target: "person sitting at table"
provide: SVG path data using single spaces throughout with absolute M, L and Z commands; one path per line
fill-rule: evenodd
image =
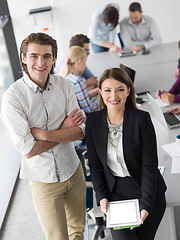
M 120 32 L 122 40 L 124 44 L 124 48 L 131 49 L 131 51 L 138 51 L 143 49 L 147 49 L 158 46 L 161 44 L 161 38 L 160 33 L 156 24 L 153 18 L 152 17 L 143 15 L 142 9 L 140 3 L 138 2 L 134 2 L 130 4 L 129 9 L 129 17 L 126 17 L 121 20 L 120 25 Z
M 180 114 L 180 106 L 178 105 L 179 106 L 175 106 L 168 110 L 167 109 L 167 113 L 171 113 L 175 115 L 176 115 Z
M 85 35 L 81 34 L 77 34 L 71 38 L 69 47 L 75 46 L 79 46 L 83 48 L 86 52 L 87 56 L 90 54 L 89 45 L 89 38 Z M 94 88 L 98 86 L 98 82 L 97 77 L 96 78 L 87 66 L 86 66 L 85 70 L 81 75 L 82 77 L 86 79 L 86 85 L 88 89 L 90 89 Z M 66 60 L 66 58 L 63 58 L 58 64 L 56 68 L 55 69 L 55 73 L 59 75 L 60 71 L 61 71 L 62 67 Z
M 100 204 L 102 212 L 106 214 L 109 201 L 115 201 L 133 199 L 139 199 L 140 207 L 140 212 L 141 226 L 136 228 L 119 230 L 110 229 L 114 240 L 124 239 L 135 240 L 153 240 L 164 213 L 166 206 L 165 194 L 166 189 L 166 185 L 158 169 L 158 165 L 157 148 L 155 132 L 149 113 L 141 110 L 137 109 L 136 105 L 134 87 L 129 75 L 122 69 L 118 68 L 112 68 L 104 71 L 99 80 L 99 104 L 101 110 L 88 114 L 86 125 L 86 137 L 88 158 L 92 181 L 96 195 L 97 204 Z
M 174 75 L 176 79 L 179 75 L 180 71 L 179 72 L 180 64 L 180 57 L 178 60 L 178 66 L 175 70 Z M 178 44 L 179 52 L 180 50 L 180 42 L 179 40 Z
M 87 113 L 94 111 L 98 109 L 98 100 L 96 97 L 98 93 L 98 89 L 97 87 L 88 91 L 85 80 L 84 78 L 80 76 L 84 71 L 86 66 L 86 60 L 87 58 L 86 51 L 82 48 L 78 46 L 72 46 L 68 51 L 66 63 L 64 65 L 60 74 L 62 76 L 67 78 L 74 86 L 76 97 L 78 101 L 78 103 L 81 109 L 82 109 Z
M 119 4 L 113 3 L 109 4 L 107 4 L 102 7 L 99 8 L 94 11 L 92 17 L 88 32 L 88 36 L 90 39 L 90 43 L 94 53 L 103 52 L 107 51 L 112 52 L 121 51 L 122 49 L 118 46 L 114 44 L 116 33 L 116 27 L 118 23 L 119 19 Z
M 179 74 L 176 80 L 176 81 L 168 92 L 162 89 L 161 90 L 157 90 L 156 95 L 156 96 L 162 100 L 166 103 L 170 104 L 175 103 L 180 103 L 180 74 Z M 176 70 L 175 75 L 178 72 L 180 72 L 180 64 L 178 64 L 178 69 L 179 71 Z M 178 44 L 179 50 L 180 48 L 180 42 L 179 40 Z

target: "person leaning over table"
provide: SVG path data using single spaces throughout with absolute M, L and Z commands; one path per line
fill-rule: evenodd
M 178 72 L 176 69 L 175 73 L 175 77 L 177 73 L 178 75 L 176 81 L 168 92 L 162 89 L 160 90 L 158 89 L 156 93 L 156 96 L 166 103 L 170 104 L 175 103 L 180 103 L 180 69 L 179 71 L 180 67 L 180 64 L 177 65 L 179 65 Z M 180 42 L 179 40 L 178 44 L 179 50 L 180 48 Z
M 144 15 L 143 14 L 141 6 L 139 2 L 134 2 L 130 4 L 129 9 L 129 17 L 126 17 L 121 20 L 120 25 L 120 32 L 122 40 L 124 44 L 124 48 L 131 49 L 131 51 L 139 51 L 143 49 L 147 49 L 158 46 L 160 45 L 162 41 L 161 36 L 156 23 L 152 17 Z
M 119 16 L 119 4 L 114 3 L 110 3 L 103 6 L 95 10 L 92 15 L 91 23 L 89 27 L 88 34 L 89 39 L 90 37 L 90 43 L 92 48 L 95 53 L 108 51 L 111 52 L 121 51 L 122 50 L 119 46 L 115 45 L 116 29 L 117 24 L 118 26 Z
M 86 123 L 86 135 L 88 158 L 92 181 L 96 195 L 97 204 L 100 205 L 103 213 L 107 214 L 108 204 L 111 201 L 115 201 L 133 199 L 139 199 L 141 226 L 136 228 L 130 229 L 116 230 L 110 229 L 114 240 L 143 240 L 153 240 L 166 208 L 166 202 L 165 197 L 166 185 L 158 169 L 157 146 L 155 132 L 149 113 L 136 108 L 135 96 L 133 83 L 127 73 L 123 70 L 119 68 L 112 68 L 104 71 L 99 80 L 99 100 L 100 110 L 89 114 Z
M 2 100 L 2 118 L 9 132 L 16 149 L 22 154 L 22 159 L 20 173 L 20 178 L 29 180 L 32 197 L 37 214 L 47 240 L 54 240 L 61 239 L 65 240 L 84 239 L 83 235 L 85 223 L 86 201 L 86 188 L 85 179 L 81 164 L 74 148 L 73 141 L 78 140 L 83 138 L 85 129 L 84 120 L 82 113 L 79 109 L 73 87 L 69 81 L 59 76 L 54 75 L 53 72 L 57 55 L 57 45 L 56 40 L 44 33 L 32 33 L 22 41 L 20 49 L 20 58 L 22 69 L 24 73 L 23 77 L 15 82 L 4 94 Z

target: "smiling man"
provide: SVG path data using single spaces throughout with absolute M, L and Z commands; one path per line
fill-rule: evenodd
M 147 49 L 158 46 L 161 44 L 161 38 L 160 33 L 156 24 L 153 18 L 149 16 L 143 15 L 143 12 L 140 3 L 136 2 L 134 2 L 130 4 L 129 9 L 129 17 L 126 17 L 121 20 L 120 25 L 120 29 L 121 37 L 123 41 L 124 45 L 125 48 L 130 49 L 132 50 L 130 51 L 139 51 L 143 49 Z
M 18 80 L 4 93 L 2 103 L 2 117 L 16 148 L 22 155 L 22 160 L 20 174 L 20 178 L 29 180 L 32 196 L 37 214 L 47 239 L 52 240 L 62 239 L 64 240 L 83 239 L 83 235 L 85 222 L 85 211 L 86 205 L 85 194 L 86 186 L 81 164 L 74 148 L 73 141 L 84 138 L 84 115 L 79 109 L 72 84 L 67 80 L 59 76 L 54 76 L 53 71 L 57 54 L 57 45 L 55 40 L 47 34 L 41 33 L 32 33 L 22 41 L 20 52 L 20 57 L 22 68 L 24 74 L 22 78 Z

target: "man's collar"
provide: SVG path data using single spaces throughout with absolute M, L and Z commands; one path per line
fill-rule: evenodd
M 146 22 L 146 21 L 143 15 L 142 14 L 142 19 L 140 23 L 141 24 L 145 24 Z M 135 24 L 131 21 L 130 17 L 129 16 L 128 23 L 128 24 L 133 25 L 137 25 Z M 138 25 L 139 25 L 139 24 L 138 23 Z
M 31 88 L 34 93 L 38 93 L 36 92 L 40 91 L 42 92 L 43 90 L 35 83 L 29 78 L 28 74 L 24 74 L 23 78 L 25 83 L 27 84 L 29 88 Z M 52 85 L 52 79 L 50 74 L 49 74 L 46 86 L 46 91 L 47 89 L 50 90 L 50 86 Z

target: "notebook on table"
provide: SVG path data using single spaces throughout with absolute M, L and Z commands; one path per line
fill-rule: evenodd
M 177 127 L 180 127 L 180 121 L 175 115 L 171 113 L 163 112 L 161 107 L 158 104 L 154 98 L 148 93 L 147 94 L 148 98 L 151 105 L 152 110 L 157 119 L 166 127 L 169 129 Z

